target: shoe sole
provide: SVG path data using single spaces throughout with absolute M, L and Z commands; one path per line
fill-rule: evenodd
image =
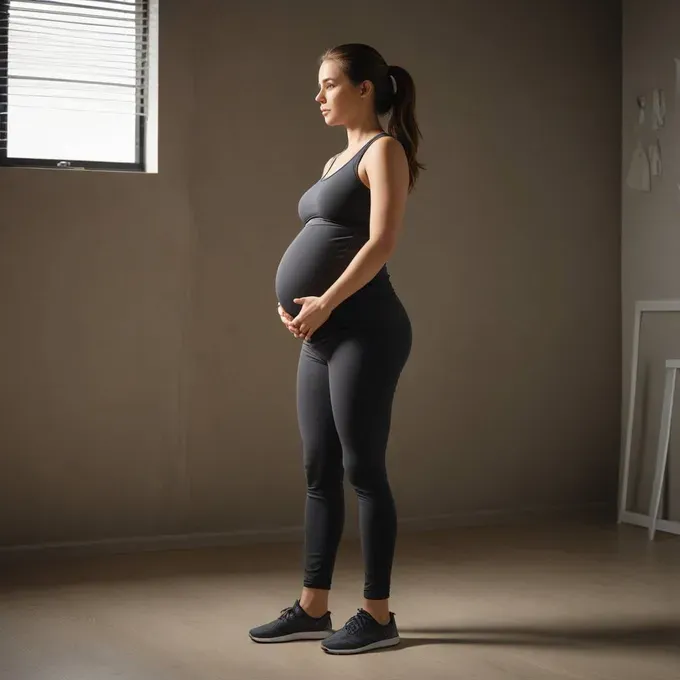
M 294 633 L 282 636 L 264 638 L 256 637 L 251 634 L 249 634 L 250 639 L 258 643 L 276 643 L 297 641 L 306 640 L 322 640 L 330 637 L 333 633 L 333 631 L 308 631 L 306 632 L 302 632 Z
M 328 648 L 322 644 L 321 647 L 323 651 L 329 654 L 342 655 L 349 655 L 362 653 L 378 649 L 388 648 L 399 645 L 401 640 L 397 637 L 368 644 L 363 647 L 350 649 L 336 649 Z

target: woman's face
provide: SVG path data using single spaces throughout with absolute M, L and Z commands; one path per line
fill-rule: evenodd
M 343 125 L 348 123 L 354 118 L 364 105 L 366 101 L 361 92 L 366 88 L 361 86 L 354 86 L 342 70 L 338 63 L 332 60 L 326 60 L 321 65 L 319 72 L 319 92 L 314 100 L 319 103 L 321 111 L 327 125 Z

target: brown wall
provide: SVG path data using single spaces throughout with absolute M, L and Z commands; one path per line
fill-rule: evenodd
M 507 513 L 615 502 L 620 420 L 620 14 L 617 2 L 502 0 L 442 2 L 344 2 L 342 7 L 316 2 L 161 1 L 160 174 L 147 176 L 8 169 L 0 171 L 0 450 L 0 543 L 8 545 L 206 532 L 272 532 L 301 524 L 304 492 L 294 393 L 298 343 L 279 325 L 272 284 L 278 259 L 298 229 L 298 196 L 317 178 L 326 159 L 345 145 L 341 130 L 326 130 L 314 102 L 317 55 L 335 42 L 371 42 L 392 62 L 408 67 L 417 82 L 426 174 L 410 202 L 403 241 L 392 265 L 392 278 L 413 319 L 415 344 L 397 396 L 390 452 L 391 475 L 401 517 L 426 524 L 437 515 L 470 522 L 489 510 Z
M 676 27 L 680 24 L 680 5 L 674 0 L 625 0 L 623 4 L 623 63 L 622 272 L 623 344 L 624 429 L 627 421 L 635 302 L 639 300 L 680 300 L 680 231 L 678 219 L 678 202 L 680 198 L 680 138 L 676 86 L 675 57 L 680 58 Z M 638 383 L 631 457 L 631 470 L 627 509 L 647 515 L 654 471 L 664 384 L 665 359 L 680 359 L 680 313 L 645 315 L 641 329 L 638 370 Z M 640 140 L 645 149 L 658 138 L 662 155 L 662 176 L 652 178 L 651 192 L 643 193 L 627 188 L 626 179 L 633 150 Z M 668 484 L 660 516 L 677 522 L 680 517 L 680 401 L 676 395 L 669 457 Z M 656 132 L 651 128 L 653 88 L 665 89 L 667 110 L 665 126 Z M 637 95 L 644 95 L 648 103 L 645 125 L 638 126 Z

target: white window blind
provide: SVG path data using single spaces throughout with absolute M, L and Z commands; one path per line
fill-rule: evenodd
M 0 155 L 5 164 L 63 166 L 143 168 L 148 91 L 149 37 L 148 32 L 149 0 L 0 0 Z

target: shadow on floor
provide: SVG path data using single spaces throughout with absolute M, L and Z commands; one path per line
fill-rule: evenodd
M 514 646 L 566 648 L 604 648 L 621 647 L 647 649 L 665 648 L 680 654 L 680 619 L 672 620 L 622 623 L 618 625 L 611 624 L 555 625 L 513 625 L 478 627 L 436 627 L 400 628 L 402 643 L 392 651 L 427 645 L 453 644 L 464 645 Z

